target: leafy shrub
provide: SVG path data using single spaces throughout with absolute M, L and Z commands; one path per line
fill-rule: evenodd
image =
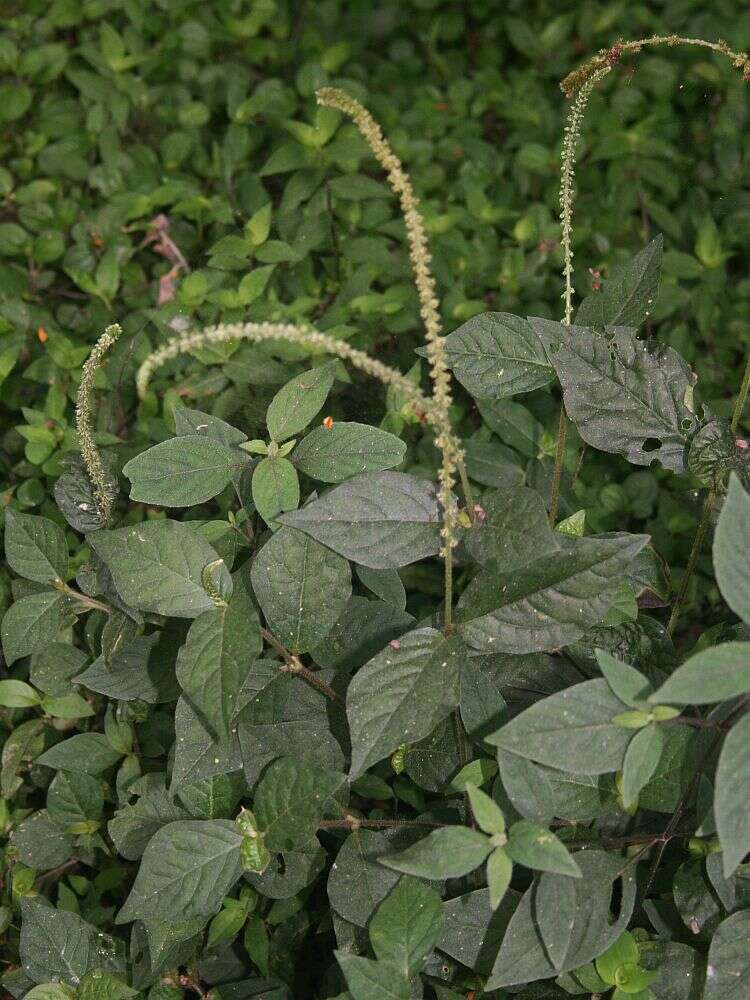
M 77 388 L 77 436 L 30 415 L 27 457 L 54 477 L 57 509 L 19 502 L 5 510 L 5 549 L 13 595 L 0 629 L 8 675 L 0 684 L 7 728 L 0 775 L 9 840 L 3 918 L 12 968 L 2 979 L 11 996 L 35 998 L 294 996 L 386 998 L 611 994 L 614 999 L 743 997 L 750 977 L 748 882 L 750 842 L 747 626 L 750 622 L 748 447 L 738 433 L 750 378 L 749 365 L 730 418 L 706 404 L 696 372 L 674 348 L 636 333 L 653 312 L 664 262 L 661 236 L 600 281 L 573 314 L 573 172 L 579 131 L 594 88 L 638 42 L 602 52 L 564 83 L 574 96 L 563 154 L 561 197 L 566 310 L 562 323 L 532 314 L 478 311 L 444 339 L 423 222 L 405 172 L 363 106 L 336 89 L 319 89 L 317 117 L 285 126 L 310 151 L 335 141 L 342 111 L 354 120 L 401 201 L 417 292 L 358 292 L 374 321 L 418 309 L 424 321 L 431 390 L 418 362 L 406 371 L 349 343 L 353 332 L 330 320 L 316 331 L 306 310 L 268 309 L 273 268 L 295 260 L 309 235 L 303 220 L 292 242 L 269 239 L 270 201 L 254 207 L 243 236 L 226 235 L 210 250 L 219 271 L 237 272 L 251 254 L 261 263 L 233 289 L 217 280 L 210 294 L 224 321 L 185 332 L 174 310 L 170 338 L 150 353 L 141 332 L 109 326 L 85 361 Z M 642 523 L 673 478 L 706 491 L 696 537 L 673 602 L 663 555 L 647 534 L 609 525 L 581 503 L 579 443 L 642 467 L 601 504 L 642 503 Z M 675 646 L 708 530 L 715 519 L 713 562 L 718 592 L 735 617 Z M 105 432 L 121 403 L 95 395 L 132 372 L 123 344 L 137 354 L 139 406 L 131 425 Z M 182 265 L 163 221 L 150 237 L 172 264 L 158 282 L 168 307 Z M 116 73 L 130 66 L 132 40 L 102 29 L 101 51 Z M 106 253 L 92 278 L 70 271 L 79 287 L 108 304 Z M 196 271 L 178 285 L 182 300 L 209 295 L 209 279 Z M 558 384 L 564 397 L 556 440 L 541 423 Z M 234 28 L 255 38 L 275 8 L 261 5 Z M 339 189 L 371 195 L 381 176 L 362 173 Z M 460 441 L 455 429 L 475 403 L 483 426 Z M 204 106 L 189 104 L 179 121 L 200 126 Z M 376 240 L 354 250 L 364 263 L 379 254 Z M 61 342 L 74 370 L 86 357 Z M 386 385 L 384 401 L 361 376 Z M 745 58 L 718 46 L 744 72 Z M 302 166 L 284 146 L 278 160 Z M 455 403 L 448 370 L 462 387 Z

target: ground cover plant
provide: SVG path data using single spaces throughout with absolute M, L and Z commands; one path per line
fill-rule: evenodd
M 750 67 L 741 47 L 750 22 L 732 23 L 732 45 L 694 31 L 617 42 L 580 61 L 572 43 L 617 36 L 605 7 L 558 14 L 539 38 L 510 14 L 498 26 L 484 5 L 414 4 L 416 23 L 405 26 L 393 8 L 358 21 L 330 3 L 315 24 L 274 2 L 205 11 L 192 4 L 102 7 L 61 3 L 11 9 L 0 49 L 6 71 L 2 295 L 4 404 L 15 418 L 3 441 L 6 591 L 2 633 L 3 986 L 10 997 L 59 998 L 435 998 L 608 996 L 616 1000 L 739 1000 L 750 991 L 750 645 L 750 450 L 744 434 L 750 374 L 740 262 L 747 198 L 737 177 L 747 155 L 737 133 Z M 692 168 L 658 134 L 687 80 L 716 85 L 716 176 L 698 174 L 697 209 L 676 204 Z M 402 116 L 381 95 L 404 87 L 394 67 L 421 68 L 434 76 Z M 517 119 L 560 130 L 563 138 L 549 151 L 520 127 L 503 162 L 503 130 Z M 568 104 L 553 112 L 531 96 L 531 80 L 558 71 Z M 392 45 L 376 88 L 368 78 L 364 26 Z M 534 71 L 493 68 L 498 32 Z M 638 125 L 642 97 L 668 83 L 669 111 L 648 110 Z M 592 178 L 612 201 L 603 223 L 585 185 Z M 693 254 L 678 248 L 686 230 L 695 233 Z M 632 253 L 609 243 L 625 232 Z

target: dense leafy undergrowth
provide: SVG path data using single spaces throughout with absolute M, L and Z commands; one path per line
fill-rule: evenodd
M 731 3 L 646 6 L 413 2 L 406 4 L 35 2 L 3 4 L 0 34 L 0 354 L 4 536 L 0 789 L 4 842 L 0 914 L 5 992 L 32 1000 L 316 998 L 367 1000 L 604 996 L 619 1000 L 744 1000 L 750 993 L 750 565 L 750 449 L 745 438 L 748 194 L 744 176 L 747 61 L 723 43 L 688 51 L 696 35 L 750 44 L 750 19 Z M 568 79 L 568 127 L 556 80 L 618 34 L 669 30 L 689 35 L 609 48 Z

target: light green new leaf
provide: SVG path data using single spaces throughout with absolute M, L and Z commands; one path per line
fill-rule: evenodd
M 597 774 L 620 770 L 632 731 L 612 723 L 612 718 L 624 710 L 625 706 L 615 697 L 604 679 L 597 678 L 577 684 L 536 702 L 486 739 L 490 743 L 507 751 L 551 767 L 580 774 Z
M 176 666 L 177 679 L 185 695 L 198 712 L 219 737 L 229 737 L 232 720 L 241 707 L 238 702 L 249 664 L 262 651 L 262 642 L 257 614 L 250 597 L 242 586 L 237 585 L 226 606 L 213 608 L 192 621 L 185 643 L 179 650 Z
M 671 348 L 651 342 L 640 341 L 630 330 L 618 329 L 610 339 L 582 326 L 567 327 L 544 320 L 533 320 L 535 327 L 547 346 L 550 359 L 562 384 L 566 410 L 584 441 L 600 450 L 624 455 L 631 464 L 648 466 L 657 461 L 674 472 L 686 472 L 687 443 L 698 426 L 691 399 L 696 377 L 685 360 Z
M 392 962 L 402 976 L 409 978 L 418 974 L 439 939 L 442 925 L 442 906 L 440 896 L 434 889 L 411 877 L 407 876 L 400 880 L 380 906 L 369 923 L 369 933 L 372 946 L 378 960 Z
M 549 829 L 527 820 L 520 820 L 510 827 L 505 851 L 511 859 L 532 869 L 551 872 L 574 877 L 580 877 L 582 872 L 561 841 Z
M 258 512 L 270 527 L 274 527 L 279 514 L 283 512 L 295 510 L 300 500 L 300 489 L 297 471 L 288 459 L 280 456 L 263 458 L 254 469 L 252 479 L 252 498 Z
M 538 557 L 511 570 L 489 568 L 479 573 L 470 583 L 459 600 L 456 618 L 466 643 L 483 652 L 526 653 L 553 649 L 570 643 L 581 637 L 589 627 L 602 619 L 612 602 L 624 572 L 649 539 L 644 535 L 619 534 L 604 538 L 568 539 L 560 534 L 561 548 L 542 552 Z
M 727 496 L 720 514 L 713 542 L 713 557 L 717 583 L 726 602 L 735 613 L 746 622 L 750 624 L 750 570 L 747 559 L 739 558 L 738 554 L 750 552 L 750 495 L 743 488 L 737 475 L 733 473 L 730 478 Z
M 19 513 L 8 506 L 5 510 L 5 553 L 8 564 L 12 570 L 27 579 L 42 583 L 50 583 L 57 580 L 64 580 L 68 570 L 68 549 L 64 533 L 61 527 L 54 522 L 44 517 Z
M 725 877 L 729 878 L 750 849 L 750 759 L 750 714 L 746 714 L 734 724 L 724 740 L 717 768 L 714 804 L 714 812 L 718 836 L 723 849 L 723 868 Z
M 280 518 L 281 522 L 298 528 L 352 561 L 375 569 L 398 568 L 437 553 L 440 547 L 439 510 L 434 486 L 426 481 L 407 474 L 386 471 L 359 476 L 335 488 L 310 504 Z
M 658 766 L 664 744 L 663 728 L 653 723 L 641 729 L 635 734 L 628 745 L 623 764 L 623 780 L 622 791 L 625 807 L 628 808 L 637 802 L 640 791 L 651 779 Z
M 648 700 L 652 703 L 711 704 L 742 695 L 750 691 L 750 642 L 728 642 L 704 650 L 694 655 L 674 671 L 668 679 Z
M 35 986 L 30 991 L 25 994 L 25 1000 L 73 1000 L 77 995 L 73 987 L 59 983 L 48 983 Z
M 496 848 L 490 855 L 487 862 L 486 875 L 489 892 L 489 898 L 491 909 L 496 910 L 505 896 L 511 881 L 513 869 L 513 862 L 504 848 Z
M 173 922 L 212 914 L 220 908 L 224 896 L 228 894 L 242 873 L 240 850 L 242 839 L 233 822 L 225 820 L 206 821 L 178 821 L 167 824 L 156 832 L 145 850 L 139 870 L 129 896 L 116 918 L 116 923 L 126 923 L 135 920 L 167 920 Z
M 750 910 L 744 909 L 727 917 L 717 928 L 709 947 L 704 1000 L 746 1000 L 750 992 Z
M 348 688 L 346 699 L 352 746 L 351 779 L 356 778 L 374 763 L 386 757 L 404 743 L 413 743 L 428 736 L 439 722 L 457 705 L 461 644 L 455 640 L 446 641 L 435 629 L 427 627 L 412 631 L 390 644 L 357 672 Z
M 275 635 L 286 647 L 296 653 L 304 653 L 322 641 L 336 623 L 352 593 L 351 571 L 347 560 L 304 533 L 288 526 L 282 526 L 264 545 L 254 560 L 251 573 L 253 589 L 268 624 Z
M 27 708 L 39 705 L 40 697 L 37 691 L 30 685 L 20 680 L 9 679 L 0 681 L 0 706 L 11 708 Z
M 282 442 L 304 430 L 324 405 L 334 381 L 337 362 L 333 361 L 301 373 L 293 378 L 276 393 L 267 410 L 266 419 L 269 435 L 273 441 Z
M 343 774 L 316 766 L 310 762 L 289 757 L 283 757 L 273 762 L 266 770 L 255 792 L 253 808 L 259 829 L 264 834 L 267 848 L 273 853 L 298 848 L 308 843 L 314 835 L 330 798 L 346 781 Z
M 400 465 L 406 453 L 406 444 L 393 434 L 378 428 L 355 422 L 336 421 L 330 428 L 318 426 L 299 442 L 292 455 L 292 460 L 297 469 L 314 479 L 327 483 L 339 483 L 360 474 L 386 470 Z
M 122 469 L 131 482 L 130 500 L 171 507 L 186 507 L 205 502 L 219 494 L 250 459 L 248 455 L 215 439 L 197 435 L 183 435 L 161 442 L 134 457 Z
M 1 629 L 3 654 L 8 667 L 20 658 L 41 650 L 55 642 L 62 622 L 63 595 L 57 591 L 46 591 L 24 597 L 12 604 L 3 617 Z
M 578 326 L 592 326 L 603 331 L 608 326 L 624 326 L 636 328 L 647 318 L 658 293 L 661 273 L 663 246 L 663 238 L 660 233 L 649 244 L 609 278 L 601 282 L 601 289 L 586 296 L 576 314 L 574 323 Z
M 226 599 L 231 594 L 232 584 L 228 571 L 208 542 L 190 524 L 162 518 L 115 530 L 97 532 L 89 537 L 88 542 L 109 569 L 115 586 L 122 600 L 131 607 L 172 617 L 193 618 L 214 607 L 214 602 L 204 588 L 202 578 L 205 567 L 218 562 L 218 589 Z
M 499 399 L 530 391 L 546 385 L 552 380 L 554 373 L 541 344 L 529 321 L 507 313 L 487 312 L 473 317 L 444 339 L 448 363 L 460 383 L 475 397 Z
M 614 694 L 624 703 L 635 708 L 642 707 L 644 702 L 652 690 L 650 683 L 638 670 L 618 659 L 602 649 L 595 649 L 595 655 L 602 673 Z
M 449 826 L 435 830 L 399 854 L 391 854 L 380 859 L 381 863 L 392 869 L 426 879 L 435 880 L 460 877 L 477 868 L 488 856 L 493 848 L 490 839 L 483 834 L 462 826 Z
M 475 785 L 468 783 L 466 787 L 470 802 L 473 815 L 482 831 L 488 834 L 504 833 L 506 828 L 505 819 L 500 808 L 494 800 Z
M 123 981 L 100 969 L 93 969 L 84 976 L 78 989 L 77 1000 L 128 1000 L 142 996 L 136 990 L 126 985 Z

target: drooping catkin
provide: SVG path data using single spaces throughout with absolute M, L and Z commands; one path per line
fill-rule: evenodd
M 121 328 L 117 323 L 107 327 L 97 342 L 83 365 L 76 403 L 76 427 L 80 451 L 85 468 L 93 488 L 93 493 L 101 519 L 106 526 L 109 522 L 116 497 L 116 488 L 104 467 L 99 450 L 95 442 L 94 435 L 92 404 L 92 397 L 96 372 L 101 367 L 104 357 L 122 333 Z
M 389 185 L 399 199 L 406 229 L 415 284 L 420 304 L 420 312 L 424 324 L 427 355 L 433 387 L 433 398 L 436 409 L 436 443 L 442 454 L 440 477 L 440 497 L 444 512 L 442 535 L 444 553 L 456 544 L 455 530 L 458 513 L 453 493 L 458 464 L 463 455 L 460 445 L 451 430 L 450 409 L 452 401 L 450 372 L 447 363 L 435 284 L 430 268 L 431 255 L 423 221 L 408 173 L 384 137 L 379 125 L 367 109 L 346 93 L 335 88 L 322 88 L 315 92 L 319 105 L 338 109 L 352 119 L 370 148 L 375 158 L 386 172 Z

